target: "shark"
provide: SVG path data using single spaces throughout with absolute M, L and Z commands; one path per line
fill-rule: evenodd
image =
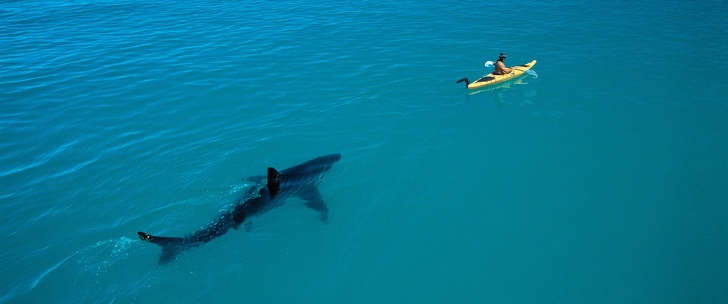
M 179 254 L 190 249 L 201 246 L 227 233 L 231 229 L 237 230 L 247 220 L 268 212 L 283 205 L 288 199 L 296 197 L 301 199 L 304 205 L 320 214 L 320 221 L 328 223 L 328 208 L 325 204 L 319 191 L 318 186 L 324 176 L 342 156 L 336 153 L 315 158 L 295 166 L 279 171 L 272 167 L 267 168 L 267 176 L 249 178 L 253 181 L 259 180 L 260 184 L 241 196 L 228 208 L 222 211 L 219 217 L 208 224 L 182 237 L 168 237 L 151 235 L 141 231 L 136 234 L 143 241 L 162 246 L 162 251 L 159 257 L 159 264 L 163 265 L 175 260 Z

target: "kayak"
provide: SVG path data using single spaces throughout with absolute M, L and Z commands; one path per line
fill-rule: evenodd
M 503 75 L 496 75 L 491 73 L 480 78 L 470 83 L 467 78 L 463 78 L 456 83 L 459 83 L 465 81 L 468 89 L 475 89 L 484 87 L 516 78 L 524 74 L 528 70 L 530 70 L 538 61 L 534 60 L 526 64 L 510 67 L 513 69 L 511 73 Z

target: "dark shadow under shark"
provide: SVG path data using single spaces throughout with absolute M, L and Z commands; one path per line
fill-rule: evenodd
M 286 169 L 279 172 L 272 167 L 268 168 L 267 183 L 255 193 L 257 187 L 251 188 L 252 192 L 242 196 L 228 209 L 222 212 L 221 216 L 213 222 L 183 237 L 167 237 L 155 236 L 142 232 L 137 233 L 141 240 L 156 244 L 162 247 L 159 264 L 165 264 L 174 260 L 178 254 L 186 250 L 203 245 L 208 242 L 227 233 L 231 228 L 236 229 L 249 218 L 265 213 L 284 204 L 288 198 L 297 197 L 301 198 L 306 206 L 320 213 L 320 217 L 323 222 L 328 222 L 328 208 L 324 203 L 317 187 L 323 177 L 342 156 L 338 153 L 316 158 Z

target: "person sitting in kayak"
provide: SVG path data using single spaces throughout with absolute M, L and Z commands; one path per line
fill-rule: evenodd
M 506 53 L 501 53 L 498 60 L 495 62 L 494 66 L 495 66 L 493 74 L 498 75 L 503 75 L 511 73 L 513 69 L 509 68 L 505 66 L 504 61 L 507 57 Z

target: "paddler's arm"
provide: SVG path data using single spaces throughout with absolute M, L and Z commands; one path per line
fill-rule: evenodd
M 499 67 L 502 72 L 502 73 L 506 74 L 511 73 L 513 69 L 505 66 L 502 61 L 497 61 L 496 63 L 496 67 Z

